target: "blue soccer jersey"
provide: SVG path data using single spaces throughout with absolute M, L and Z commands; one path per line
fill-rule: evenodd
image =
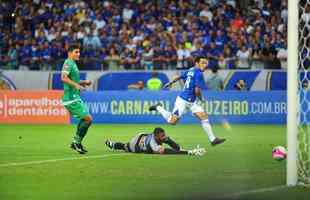
M 186 71 L 185 71 L 181 74 L 181 78 L 184 82 L 184 86 L 182 91 L 180 95 L 179 96 L 183 99 L 190 102 L 194 102 L 196 99 L 195 91 L 195 87 L 200 87 L 198 88 L 204 89 L 205 87 L 205 83 L 203 77 L 203 71 L 196 67 L 193 67 Z

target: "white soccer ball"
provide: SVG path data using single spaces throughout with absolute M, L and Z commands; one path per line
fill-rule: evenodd
M 272 155 L 273 159 L 280 161 L 286 159 L 287 155 L 287 151 L 285 147 L 281 146 L 277 146 L 275 147 L 274 147 L 272 151 Z

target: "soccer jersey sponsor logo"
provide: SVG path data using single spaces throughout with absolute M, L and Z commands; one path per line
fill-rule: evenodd
M 66 64 L 63 65 L 63 70 L 68 70 L 69 66 Z

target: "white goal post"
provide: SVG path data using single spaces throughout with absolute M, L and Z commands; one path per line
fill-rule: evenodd
M 287 82 L 287 102 L 288 106 L 287 113 L 287 145 L 288 149 L 287 166 L 287 186 L 304 185 L 310 186 L 310 86 L 309 88 L 310 82 L 310 0 L 288 0 L 288 59 Z
M 298 80 L 297 76 L 298 72 L 298 21 L 298 8 L 299 0 L 288 0 L 288 58 L 287 81 L 287 147 L 288 151 L 287 158 L 287 170 L 286 168 L 287 184 L 289 186 L 295 186 L 297 183 L 297 158 L 298 160 L 297 151 L 297 145 L 298 123 L 298 114 L 297 110 L 298 108 Z

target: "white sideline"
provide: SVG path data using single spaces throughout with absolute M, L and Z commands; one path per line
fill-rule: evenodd
M 278 185 L 280 186 L 276 186 L 267 188 L 255 189 L 251 190 L 243 191 L 238 192 L 215 197 L 215 199 L 236 199 L 243 195 L 252 194 L 267 192 L 270 192 L 282 189 L 288 187 L 285 185 Z
M 79 160 L 86 159 L 100 158 L 104 158 L 117 156 L 121 156 L 130 155 L 126 153 L 120 153 L 122 154 L 117 154 L 101 155 L 85 156 L 81 155 L 80 157 L 70 157 L 57 159 L 41 160 L 36 161 L 18 162 L 8 163 L 0 164 L 0 168 L 3 167 L 20 166 L 31 165 L 40 164 L 56 162 L 63 161 Z

